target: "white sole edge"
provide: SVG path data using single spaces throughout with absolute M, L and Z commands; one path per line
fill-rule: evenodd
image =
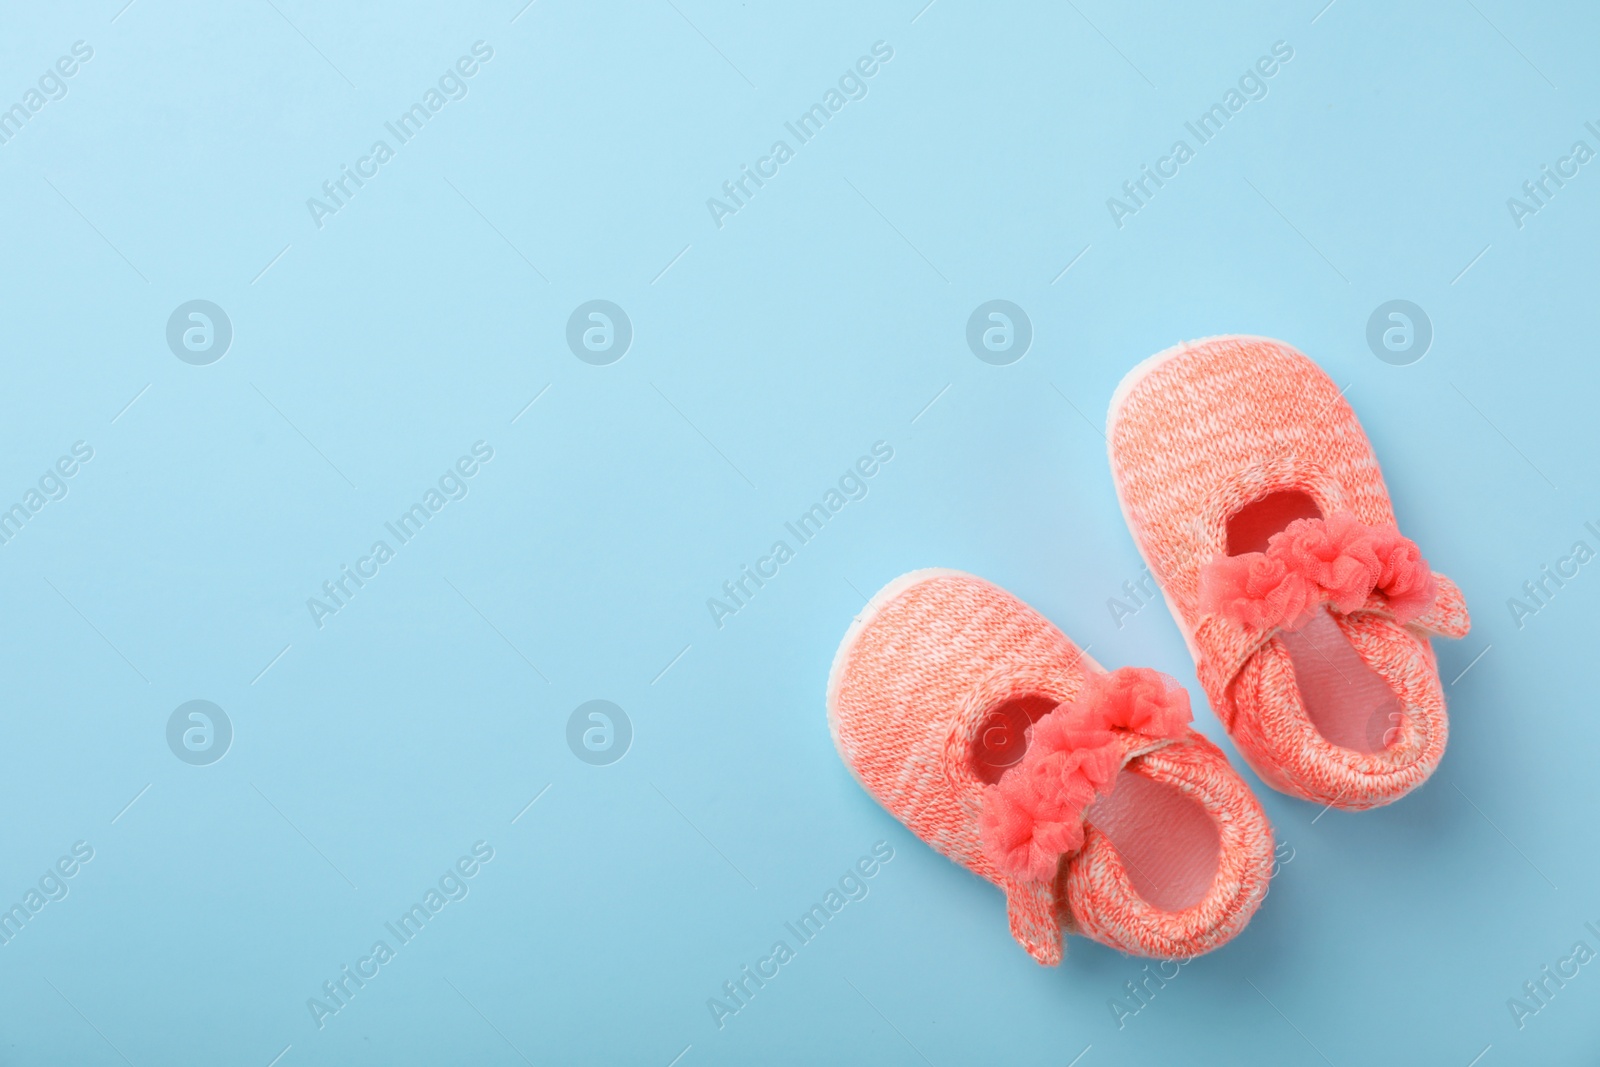
M 965 572 L 948 568 L 924 568 L 905 573 L 892 580 L 877 591 L 854 618 L 836 651 L 830 667 L 826 692 L 826 708 L 830 734 L 836 747 L 839 743 L 837 701 L 849 655 L 860 633 L 881 611 L 888 604 L 907 590 L 925 581 L 948 576 L 973 577 Z

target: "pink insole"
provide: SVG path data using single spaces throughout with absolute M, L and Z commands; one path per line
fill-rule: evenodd
M 1402 704 L 1383 678 L 1370 668 L 1357 652 L 1326 608 L 1318 610 L 1302 629 L 1278 634 L 1290 656 L 1297 684 L 1309 718 L 1320 734 L 1331 744 L 1363 753 L 1379 752 L 1388 747 L 1402 718 Z
M 1291 658 L 1298 687 L 1310 721 L 1325 739 L 1338 746 L 1366 754 L 1387 749 L 1401 720 L 1402 705 L 1385 681 L 1364 662 L 1326 609 L 1319 609 L 1310 622 L 1297 631 L 1284 631 L 1279 634 Z M 1265 550 L 1269 538 L 1297 519 L 1321 517 L 1320 510 L 1310 495 L 1297 489 L 1272 492 L 1238 510 L 1227 522 L 1228 554 L 1237 555 Z
M 1087 821 L 1110 839 L 1125 863 L 1135 891 L 1152 906 L 1165 911 L 1181 911 L 1199 902 L 1212 886 L 1220 859 L 1220 838 L 1215 824 L 1198 802 L 1175 787 L 1124 769 L 1113 783 L 1113 792 L 1093 802 L 1087 813 Z

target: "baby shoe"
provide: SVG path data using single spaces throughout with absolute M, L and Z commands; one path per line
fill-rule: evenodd
M 1038 962 L 1053 966 L 1063 957 L 1062 932 L 1078 933 L 1128 953 L 1155 958 L 1193 957 L 1225 943 L 1244 927 L 1267 892 L 1273 849 L 1271 831 L 1257 800 L 1221 751 L 1191 728 L 1187 692 L 1158 672 L 1132 667 L 1106 673 L 1042 616 L 1010 594 L 976 577 L 950 570 L 921 570 L 902 576 L 877 593 L 846 633 L 830 672 L 826 703 L 832 737 L 846 765 L 870 794 L 918 837 L 1005 891 L 1011 934 Z
M 1275 789 L 1325 805 L 1361 810 L 1394 801 L 1427 779 L 1442 758 L 1448 731 L 1444 697 L 1430 637 L 1465 635 L 1470 620 L 1459 588 L 1431 570 L 1415 544 L 1399 533 L 1377 459 L 1343 394 L 1317 365 L 1281 341 L 1228 335 L 1182 344 L 1147 359 L 1124 377 L 1111 402 L 1107 430 L 1112 473 L 1125 519 L 1188 644 L 1209 702 L 1251 766 Z

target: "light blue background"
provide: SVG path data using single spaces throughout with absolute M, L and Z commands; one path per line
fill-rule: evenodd
M 1600 120 L 1595 10 L 1572 2 L 1113 4 L 595 2 L 406 4 L 104 2 L 5 6 L 0 28 L 0 105 L 10 106 L 78 39 L 95 55 L 0 151 L 5 256 L 0 257 L 0 506 L 10 506 L 78 439 L 96 455 L 0 552 L 4 737 L 0 764 L 0 898 L 9 906 L 79 839 L 96 855 L 0 953 L 0 1064 L 680 1063 L 1580 1064 L 1600 1055 L 1600 963 L 1585 968 L 1519 1031 L 1506 1002 L 1600 923 L 1595 711 L 1596 563 L 1519 628 L 1506 603 L 1599 520 L 1593 424 L 1599 163 L 1591 163 L 1519 231 L 1505 202 Z M 1105 605 L 1141 567 L 1116 508 L 1100 430 L 1111 389 L 1132 363 L 1179 340 L 1226 331 L 1285 337 L 1347 387 L 1383 462 L 1403 528 L 1465 589 L 1477 619 L 1470 637 L 1438 647 L 1454 738 L 1434 781 L 1391 809 L 1347 815 L 1260 790 L 1290 860 L 1246 933 L 1192 965 L 1119 1029 L 1109 1005 L 1141 963 L 1075 938 L 1060 969 L 1042 970 L 1008 939 L 999 893 L 921 845 L 862 793 L 836 758 L 823 722 L 825 672 L 861 597 L 909 568 L 949 565 L 989 577 L 1035 605 L 1108 665 L 1152 664 L 1196 686 L 1177 628 L 1158 602 L 1117 627 Z M 319 1031 L 306 1004 L 479 839 L 496 850 L 469 888 Z M 880 839 L 895 859 L 721 1031 L 705 1004 Z M 495 459 L 323 629 L 305 605 L 479 439 Z M 721 630 L 705 604 L 879 439 L 895 458 Z M 305 205 L 479 39 L 494 59 L 320 231 Z M 734 217 L 714 226 L 705 203 L 881 39 L 894 59 Z M 1295 58 L 1120 230 L 1105 204 L 1279 40 Z M 992 297 L 1025 307 L 1036 335 L 1020 363 L 991 367 L 965 347 L 966 316 Z M 567 315 L 594 297 L 625 307 L 636 337 L 620 363 L 591 367 L 565 347 Z M 1436 334 L 1420 363 L 1391 367 L 1366 348 L 1367 316 L 1392 297 L 1421 304 Z M 191 367 L 166 348 L 168 314 L 196 297 L 226 308 L 236 336 L 220 363 Z M 223 706 L 236 734 L 221 762 L 193 768 L 166 747 L 167 716 L 195 697 Z M 595 768 L 567 749 L 568 714 L 596 697 L 624 707 L 636 733 L 625 759 Z

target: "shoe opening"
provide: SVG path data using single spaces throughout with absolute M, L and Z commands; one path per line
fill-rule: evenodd
M 1312 724 L 1328 743 L 1365 754 L 1383 751 L 1394 741 L 1403 717 L 1402 704 L 1383 679 L 1365 663 L 1326 608 L 1319 608 L 1309 623 L 1294 631 L 1282 631 L 1279 636 L 1290 656 L 1301 698 Z M 1264 551 L 1271 536 L 1298 519 L 1323 517 L 1311 495 L 1299 490 L 1284 490 L 1270 493 L 1246 505 L 1228 519 L 1226 531 L 1229 555 Z
M 1404 716 L 1402 703 L 1383 678 L 1364 661 L 1326 608 L 1320 608 L 1300 630 L 1280 632 L 1279 637 L 1289 654 L 1304 707 L 1314 727 L 1331 744 L 1365 754 L 1383 751 L 1393 744 Z
M 1228 555 L 1237 555 L 1265 551 L 1269 538 L 1298 519 L 1322 517 L 1321 511 L 1311 496 L 1300 490 L 1284 490 L 1270 493 L 1248 504 L 1228 518 L 1226 529 Z
M 975 776 L 985 784 L 995 784 L 1006 771 L 1022 759 L 1028 744 L 1028 731 L 1032 724 L 1056 707 L 1056 701 L 1046 696 L 1035 694 L 1021 696 L 1005 701 L 992 708 L 973 741 L 969 762 Z
M 1096 800 L 1086 813 L 1087 821 L 1109 839 L 1124 863 L 1135 891 L 1150 905 L 1162 911 L 1178 912 L 1198 904 L 1212 887 L 1220 861 L 1220 836 L 1214 821 L 1197 800 L 1172 785 L 1156 781 L 1125 768 L 1115 778 L 1112 792 Z

